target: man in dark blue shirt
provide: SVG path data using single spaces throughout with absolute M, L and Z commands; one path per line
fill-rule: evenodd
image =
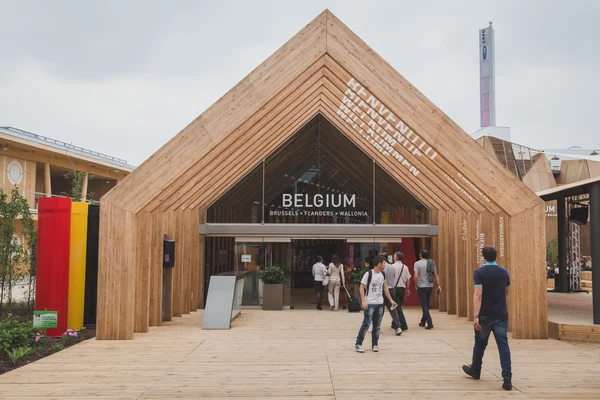
M 508 315 L 506 297 L 508 293 L 510 282 L 508 271 L 496 264 L 497 250 L 492 246 L 485 246 L 481 252 L 487 263 L 474 271 L 474 282 L 475 286 L 474 297 L 474 318 L 475 340 L 471 365 L 463 365 L 463 372 L 475 379 L 480 379 L 483 355 L 487 346 L 490 333 L 493 332 L 498 348 L 502 370 L 503 386 L 504 390 L 512 390 L 511 358 L 507 335 L 508 325 Z

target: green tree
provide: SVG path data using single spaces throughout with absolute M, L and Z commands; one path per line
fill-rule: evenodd
M 0 310 L 6 305 L 10 307 L 13 287 L 17 280 L 26 278 L 26 295 L 29 308 L 33 307 L 35 267 L 35 254 L 37 235 L 32 217 L 29 211 L 29 205 L 27 199 L 20 194 L 17 187 L 8 194 L 0 189 Z M 23 228 L 24 243 L 17 237 L 16 222 L 20 221 Z
M 64 177 L 68 180 L 71 185 L 71 193 L 61 193 L 61 195 L 68 197 L 77 202 L 82 201 L 83 188 L 83 184 L 86 177 L 86 173 L 79 171 L 72 170 L 65 173 Z M 91 201 L 95 193 L 88 192 L 86 196 L 86 201 Z M 93 175 L 87 175 L 88 182 L 95 178 Z
M 546 249 L 546 259 L 552 267 L 554 264 L 558 262 L 558 239 L 553 240 L 547 244 Z

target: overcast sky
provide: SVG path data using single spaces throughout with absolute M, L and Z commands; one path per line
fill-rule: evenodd
M 537 148 L 560 148 L 575 145 L 599 149 L 600 45 L 597 38 L 600 0 L 406 1 L 224 1 L 28 1 L 0 0 L 0 126 L 12 126 L 119 157 L 137 166 L 212 104 L 327 7 L 342 21 L 471 135 L 479 128 L 479 99 L 478 30 L 493 20 L 496 36 L 497 125 L 510 126 L 514 142 Z

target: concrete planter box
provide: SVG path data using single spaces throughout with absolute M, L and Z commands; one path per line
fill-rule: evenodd
M 264 284 L 263 289 L 263 310 L 283 310 L 283 284 Z

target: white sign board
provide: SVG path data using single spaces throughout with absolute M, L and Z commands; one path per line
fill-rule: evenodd
M 251 262 L 251 255 L 249 254 L 242 254 L 241 259 L 242 262 Z

